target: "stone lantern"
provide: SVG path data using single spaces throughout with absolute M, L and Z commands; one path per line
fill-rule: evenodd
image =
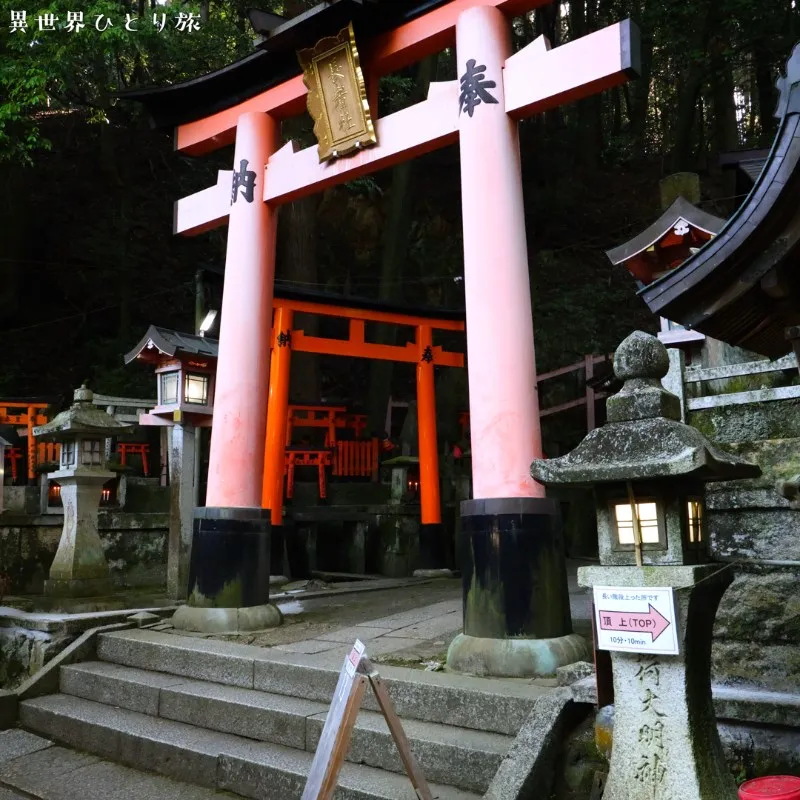
M 594 624 L 597 647 L 611 650 L 614 684 L 614 734 L 611 765 L 603 800 L 648 800 L 679 797 L 683 800 L 718 800 L 736 797 L 735 783 L 725 764 L 715 722 L 710 685 L 710 661 L 713 623 L 720 599 L 733 578 L 728 566 L 710 563 L 703 520 L 703 489 L 705 482 L 759 477 L 761 469 L 714 447 L 699 431 L 681 422 L 679 401 L 660 384 L 670 367 L 666 348 L 654 337 L 637 330 L 615 352 L 614 371 L 624 388 L 607 401 L 607 424 L 591 433 L 566 457 L 534 461 L 530 474 L 544 485 L 594 487 L 601 566 L 579 568 L 578 583 L 595 588 Z M 671 610 L 665 618 L 651 603 L 665 597 Z M 670 625 L 671 650 L 657 640 Z
M 116 476 L 107 467 L 104 443 L 106 438 L 129 432 L 133 426 L 120 422 L 105 411 L 92 404 L 93 394 L 85 385 L 74 392 L 74 404 L 47 423 L 33 429 L 33 435 L 43 440 L 61 443 L 59 470 L 48 474 L 48 479 L 56 481 L 61 487 L 64 521 L 60 542 L 45 585 L 46 594 L 66 596 L 94 596 L 109 593 L 111 589 L 110 573 L 98 532 L 98 508 L 104 484 Z

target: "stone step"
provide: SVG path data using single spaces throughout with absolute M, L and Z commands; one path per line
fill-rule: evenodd
M 62 693 L 216 731 L 313 752 L 317 746 L 328 710 L 328 704 L 253 690 L 200 681 L 103 662 L 89 662 L 63 667 L 60 674 Z M 480 793 L 485 791 L 513 742 L 512 737 L 415 720 L 402 721 L 413 751 L 429 780 Z M 358 717 L 347 758 L 353 762 L 401 773 L 403 766 L 382 714 L 361 709 Z
M 300 800 L 313 757 L 311 753 L 272 743 L 257 742 L 229 734 L 210 731 L 188 725 L 63 694 L 25 700 L 20 706 L 20 722 L 26 729 L 81 750 L 127 765 L 198 785 L 228 791 L 256 800 Z M 340 776 L 334 800 L 415 800 L 415 792 L 405 776 L 367 766 L 345 763 Z M 454 788 L 431 784 L 432 793 L 440 800 L 479 800 L 479 795 Z
M 349 648 L 347 644 L 342 645 L 341 657 L 299 654 L 211 639 L 202 639 L 141 629 L 120 631 L 101 635 L 98 641 L 98 656 L 101 660 L 146 670 L 156 666 L 160 672 L 188 678 L 261 691 L 329 704 L 334 692 L 340 669 Z M 400 717 L 511 736 L 516 736 L 538 697 L 550 690 L 521 679 L 487 679 L 441 672 L 433 672 L 380 665 L 380 673 L 388 687 Z M 364 708 L 377 711 L 379 706 L 370 692 L 365 695 Z
M 54 745 L 51 741 L 19 729 L 0 732 L 0 800 L 112 800 L 235 800 L 236 795 L 190 784 L 110 762 L 89 754 Z

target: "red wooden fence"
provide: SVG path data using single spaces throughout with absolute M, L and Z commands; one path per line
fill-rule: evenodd
M 337 441 L 333 466 L 333 475 L 344 477 L 363 477 L 376 478 L 379 462 L 379 441 L 376 437 L 367 441 Z

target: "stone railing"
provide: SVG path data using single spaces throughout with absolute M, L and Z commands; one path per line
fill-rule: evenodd
M 681 402 L 683 417 L 688 412 L 720 407 L 800 398 L 800 385 L 765 387 L 740 391 L 703 391 L 703 385 L 713 381 L 717 384 L 724 382 L 734 383 L 734 379 L 744 379 L 756 376 L 780 373 L 798 373 L 798 364 L 795 355 L 790 354 L 774 361 L 758 361 L 708 368 L 686 367 L 684 353 L 676 349 L 669 349 L 670 371 L 663 381 L 664 387 L 678 396 Z
M 139 424 L 139 416 L 153 408 L 157 405 L 157 401 L 148 399 L 118 397 L 95 394 L 92 401 L 94 405 L 105 408 L 107 412 L 115 416 L 119 421 L 137 424 Z

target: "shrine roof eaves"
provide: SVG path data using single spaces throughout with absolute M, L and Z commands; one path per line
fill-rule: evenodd
M 124 356 L 124 363 L 128 364 L 135 360 L 143 351 L 154 346 L 163 354 L 171 357 L 183 354 L 188 355 L 197 355 L 216 358 L 218 354 L 218 340 L 151 325 L 142 339 L 133 349 Z
M 360 42 L 393 27 L 409 21 L 450 0 L 329 0 L 292 19 L 281 22 L 277 16 L 260 13 L 251 13 L 251 21 L 257 34 L 256 51 L 213 72 L 172 85 L 129 90 L 118 94 L 121 99 L 139 102 L 147 109 L 155 128 L 170 128 L 198 120 L 240 103 L 302 73 L 296 54 L 298 49 L 313 46 L 318 39 L 336 33 L 352 21 Z
M 777 115 L 782 118 L 777 135 L 757 182 L 743 203 L 715 238 L 680 265 L 638 292 L 652 312 L 717 339 L 775 358 L 784 355 L 790 348 L 785 336 L 785 327 L 800 324 L 800 271 L 797 266 L 800 255 L 800 206 L 796 203 L 800 186 L 800 45 L 796 45 L 787 64 L 786 77 L 779 80 L 780 98 Z
M 669 232 L 675 226 L 679 219 L 684 219 L 691 225 L 710 234 L 717 234 L 725 224 L 725 220 L 708 213 L 698 208 L 680 195 L 674 202 L 658 219 L 642 232 L 623 244 L 606 251 L 607 256 L 613 265 L 619 265 L 639 254 L 647 249 Z

